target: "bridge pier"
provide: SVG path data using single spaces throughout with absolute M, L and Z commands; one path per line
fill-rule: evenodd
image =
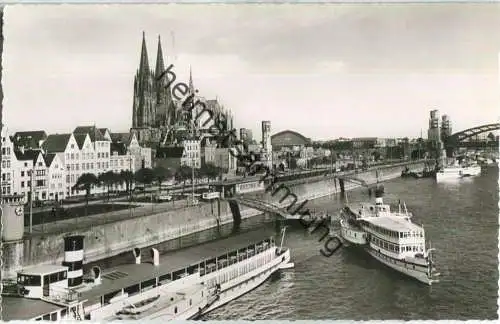
M 338 179 L 339 181 L 340 191 L 343 196 L 345 193 L 344 179 L 340 178 Z
M 239 205 L 238 202 L 231 200 L 229 200 L 229 205 L 231 212 L 233 216 L 233 226 L 237 228 L 238 227 L 240 226 L 241 222 L 241 210 Z

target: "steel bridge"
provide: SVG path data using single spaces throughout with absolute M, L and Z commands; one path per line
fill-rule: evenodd
M 493 124 L 488 124 L 474 127 L 455 133 L 443 139 L 444 145 L 447 152 L 452 151 L 460 147 L 472 147 L 475 142 L 469 143 L 464 140 L 466 140 L 480 134 L 487 132 L 491 132 L 496 130 L 500 130 L 500 123 L 491 123 Z M 499 142 L 495 141 L 490 141 L 493 142 Z

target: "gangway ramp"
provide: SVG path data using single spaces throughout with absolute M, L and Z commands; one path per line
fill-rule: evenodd
M 265 212 L 271 213 L 279 216 L 285 219 L 296 220 L 300 219 L 301 215 L 297 213 L 293 215 L 288 212 L 287 213 L 287 209 L 269 202 L 263 201 L 256 199 L 239 196 L 235 196 L 231 197 L 224 198 L 228 201 L 233 201 L 239 204 L 255 209 Z M 295 211 L 300 204 L 296 203 L 296 207 L 292 207 Z

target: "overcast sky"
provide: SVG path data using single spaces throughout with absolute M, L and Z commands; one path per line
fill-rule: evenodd
M 499 121 L 500 4 L 421 4 L 247 5 L 25 5 L 6 6 L 4 20 L 4 123 L 11 131 L 43 129 L 49 132 L 70 132 L 77 125 L 95 124 L 116 131 L 127 131 L 131 125 L 134 75 L 139 65 L 142 31 L 146 33 L 150 66 L 155 66 L 158 34 L 162 36 L 163 53 L 167 62 L 172 62 L 179 80 L 188 82 L 189 64 L 193 70 L 194 83 L 200 94 L 208 98 L 217 98 L 235 113 L 235 126 L 254 129 L 254 136 L 260 136 L 260 121 L 271 120 L 273 133 L 289 128 L 313 139 L 366 136 L 418 136 L 422 129 L 425 138 L 430 108 L 451 116 L 454 131 Z

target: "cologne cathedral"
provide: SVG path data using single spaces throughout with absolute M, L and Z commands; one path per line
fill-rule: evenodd
M 195 109 L 189 113 L 182 108 L 182 103 L 173 99 L 170 84 L 167 88 L 167 77 L 162 75 L 166 68 L 164 60 L 160 36 L 158 42 L 155 71 L 150 68 L 144 31 L 143 33 L 139 67 L 134 78 L 134 89 L 132 123 L 131 132 L 135 133 L 139 141 L 143 143 L 168 145 L 182 140 L 178 137 L 199 136 L 214 123 L 218 123 L 224 119 L 227 129 L 232 129 L 233 116 L 220 105 L 217 100 L 208 100 L 195 94 L 194 99 L 203 101 L 214 114 L 214 119 L 211 123 L 207 124 L 193 117 L 197 116 L 197 110 Z M 189 90 L 188 95 L 194 94 L 194 89 L 192 77 L 190 70 Z

